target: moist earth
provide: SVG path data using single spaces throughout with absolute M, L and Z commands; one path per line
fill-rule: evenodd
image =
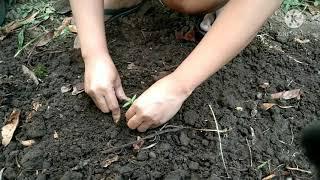
M 170 120 L 168 126 L 141 133 L 126 128 L 124 116 L 120 125 L 115 125 L 110 114 L 104 114 L 97 109 L 89 97 L 84 93 L 74 96 L 69 93 L 61 93 L 60 88 L 68 84 L 76 84 L 83 81 L 84 66 L 79 51 L 73 49 L 73 36 L 50 43 L 47 47 L 36 48 L 30 56 L 26 53 L 14 59 L 17 43 L 16 35 L 10 35 L 0 43 L 0 122 L 2 126 L 14 108 L 21 110 L 20 122 L 11 143 L 6 147 L 0 146 L 0 169 L 5 168 L 3 174 L 4 179 L 36 179 L 40 180 L 51 179 L 165 179 L 224 179 L 229 175 L 231 179 L 259 179 L 274 174 L 276 178 L 291 177 L 299 179 L 312 178 L 315 173 L 300 144 L 302 129 L 313 121 L 317 121 L 319 116 L 320 72 L 320 56 L 319 41 L 313 37 L 299 37 L 306 39 L 310 38 L 310 43 L 298 43 L 293 36 L 288 36 L 285 41 L 277 39 L 277 31 L 266 26 L 257 38 L 230 63 L 220 70 L 194 91 L 174 118 Z M 120 18 L 106 25 L 111 55 L 119 71 L 127 95 L 140 94 L 156 81 L 159 76 L 172 71 L 183 61 L 197 44 L 193 42 L 184 42 L 176 39 L 175 33 L 196 24 L 198 18 L 186 16 L 169 11 L 158 4 L 152 4 L 151 8 L 126 17 Z M 106 153 L 108 149 L 132 142 L 142 137 L 169 129 L 169 125 L 190 127 L 158 135 L 146 140 L 140 150 L 134 150 L 132 145 Z M 22 73 L 21 65 L 25 65 L 32 69 L 39 64 L 45 65 L 49 74 L 41 79 L 41 83 L 37 86 Z M 299 88 L 304 92 L 300 100 L 295 99 L 275 101 L 269 98 L 272 93 Z M 221 128 L 229 131 L 221 133 L 221 143 L 227 170 L 225 170 L 220 153 L 218 136 L 216 132 L 201 131 L 196 129 L 217 129 L 209 106 L 211 105 Z M 259 108 L 263 102 L 275 102 L 283 106 L 293 106 L 285 109 L 276 106 L 268 110 Z M 32 115 L 31 120 L 27 118 L 35 102 L 43 105 Z M 32 139 L 37 142 L 29 147 L 23 146 L 19 141 Z M 113 162 L 107 167 L 103 167 L 103 162 L 118 156 L 117 161 Z M 298 168 L 312 172 L 311 174 L 287 169 L 287 167 Z M 276 44 L 278 48 L 273 48 L 265 42 L 264 37 L 272 44 Z M 259 86 L 264 83 L 270 83 L 268 89 Z

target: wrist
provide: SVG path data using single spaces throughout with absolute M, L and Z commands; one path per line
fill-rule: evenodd
M 187 98 L 191 95 L 195 88 L 190 84 L 190 81 L 184 79 L 180 74 L 176 72 L 173 72 L 169 75 L 168 75 L 171 80 L 172 80 L 172 84 L 174 88 L 177 93 L 178 94 L 184 96 L 186 98 Z

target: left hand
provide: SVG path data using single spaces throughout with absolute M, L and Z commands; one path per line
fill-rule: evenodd
M 158 81 L 154 84 L 148 89 L 135 101 L 126 114 L 127 124 L 130 129 L 136 129 L 141 132 L 145 132 L 148 128 L 155 128 L 165 123 L 173 117 L 179 110 L 186 99 L 191 93 L 183 88 L 179 81 L 171 74 Z

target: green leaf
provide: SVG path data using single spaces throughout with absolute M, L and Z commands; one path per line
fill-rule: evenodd
M 25 28 L 21 28 L 23 29 L 19 32 L 18 37 L 18 47 L 19 51 L 23 46 L 24 42 L 24 36 Z
M 123 108 L 129 107 L 133 104 L 137 97 L 136 93 L 132 98 L 127 101 L 122 107 Z

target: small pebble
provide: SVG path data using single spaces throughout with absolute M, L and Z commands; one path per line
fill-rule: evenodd
M 198 170 L 199 168 L 199 163 L 192 161 L 189 163 L 189 169 L 192 170 Z
M 156 158 L 156 154 L 152 151 L 150 152 L 149 153 L 149 157 L 152 158 Z

